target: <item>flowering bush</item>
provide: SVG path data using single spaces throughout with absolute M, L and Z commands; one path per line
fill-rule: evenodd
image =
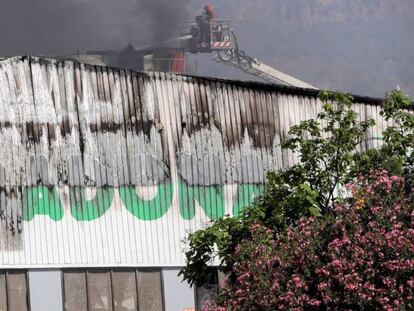
M 288 310 L 363 309 L 410 310 L 414 309 L 414 206 L 402 177 L 389 175 L 383 170 L 365 178 L 361 177 L 353 184 L 349 185 L 351 196 L 337 204 L 333 213 L 318 219 L 313 217 L 303 218 L 280 233 L 257 223 L 250 227 L 251 238 L 242 241 L 236 248 L 232 274 L 235 279 L 227 284 L 204 310 Z

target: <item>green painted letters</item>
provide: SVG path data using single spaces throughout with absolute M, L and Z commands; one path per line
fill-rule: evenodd
M 32 220 L 36 215 L 48 215 L 52 220 L 57 221 L 62 220 L 64 213 L 64 211 L 61 205 L 60 199 L 58 193 L 54 187 L 38 186 L 36 187 L 30 187 L 26 188 L 24 193 L 23 208 L 23 220 L 28 221 Z
M 157 192 L 155 197 L 151 200 L 145 200 L 139 197 L 136 191 L 136 187 L 134 186 L 121 187 L 119 191 L 121 199 L 124 204 L 129 212 L 139 219 L 144 220 L 155 220 L 161 218 L 168 210 L 171 204 L 172 200 L 173 193 L 172 188 L 170 183 L 165 183 L 157 185 Z
M 238 187 L 236 193 L 234 197 L 233 210 L 233 216 L 237 216 L 240 215 L 244 207 L 248 206 L 252 203 L 253 203 L 255 197 L 259 196 L 263 191 L 264 190 L 264 186 L 262 185 L 250 184 L 246 184 L 242 185 L 238 185 Z
M 224 217 L 226 201 L 223 185 L 209 186 L 191 186 L 179 180 L 178 189 L 179 208 L 181 217 L 186 220 L 194 219 L 196 212 L 196 201 L 209 219 L 214 220 Z M 135 186 L 126 186 L 119 188 L 120 197 L 126 209 L 138 219 L 146 221 L 157 220 L 164 216 L 172 204 L 173 192 L 173 186 L 169 181 L 155 186 L 156 195 L 151 200 L 145 200 L 138 195 Z M 93 199 L 87 200 L 84 187 L 70 187 L 70 209 L 73 218 L 78 221 L 92 221 L 98 219 L 104 215 L 112 205 L 115 188 L 109 187 L 97 188 Z M 55 187 L 37 186 L 39 187 L 29 187 L 25 190 L 23 206 L 23 220 L 30 221 L 37 215 L 47 215 L 56 222 L 63 218 L 64 212 L 58 192 Z M 251 204 L 256 196 L 260 195 L 264 189 L 264 185 L 245 184 L 239 185 L 233 199 L 232 211 L 234 216 L 240 215 L 243 208 Z
M 179 187 L 179 203 L 181 216 L 186 220 L 190 220 L 194 218 L 195 214 L 195 201 L 197 201 L 204 211 L 206 215 L 209 219 L 214 220 L 218 219 L 224 216 L 225 210 L 225 204 L 224 191 L 223 186 L 210 186 L 206 187 L 200 186 L 187 186 L 184 182 L 180 182 Z
M 86 198 L 85 191 L 85 187 L 70 187 L 70 195 L 71 213 L 74 218 L 79 221 L 91 221 L 99 218 L 108 210 L 111 205 L 113 199 L 113 195 L 114 189 L 106 187 L 102 188 L 97 188 L 95 197 L 89 201 Z

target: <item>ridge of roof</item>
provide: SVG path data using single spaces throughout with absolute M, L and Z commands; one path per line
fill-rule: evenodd
M 194 79 L 201 79 L 207 81 L 230 84 L 236 86 L 254 88 L 266 91 L 275 91 L 293 95 L 317 97 L 322 90 L 323 89 L 312 89 L 289 86 L 278 84 L 274 84 L 266 82 L 248 81 L 218 77 L 189 74 L 185 74 L 166 72 L 150 72 L 130 70 L 117 67 L 103 65 L 90 64 L 68 57 L 59 58 L 38 56 L 25 55 L 23 56 L 15 56 L 0 58 L 0 64 L 7 60 L 29 60 L 29 62 L 54 62 L 58 63 L 71 62 L 75 64 L 82 64 L 88 67 L 104 67 L 113 70 L 123 70 L 129 72 L 134 72 L 138 74 L 151 75 L 156 75 L 163 74 L 167 76 L 179 76 Z M 382 105 L 385 99 L 381 98 L 348 93 L 353 97 L 356 102 L 359 102 L 374 105 Z M 336 90 L 333 92 L 341 92 L 340 90 Z

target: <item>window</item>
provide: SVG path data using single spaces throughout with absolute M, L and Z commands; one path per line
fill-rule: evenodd
M 64 304 L 65 310 L 72 311 L 87 311 L 86 276 L 85 271 L 68 270 L 70 271 L 65 271 L 63 275 L 64 279 Z
M 28 310 L 27 289 L 26 271 L 6 271 L 0 272 L 0 310 L 15 311 L 23 311 Z
M 113 298 L 115 310 L 137 310 L 137 290 L 136 275 L 136 271 L 114 271 L 112 274 L 112 278 Z
M 148 310 L 159 311 L 163 310 L 163 298 L 161 278 L 161 271 L 158 269 L 148 270 L 143 270 L 138 272 L 138 292 L 139 310 Z
M 163 311 L 162 285 L 160 269 L 147 269 L 143 270 L 129 269 L 116 269 L 112 270 L 94 269 L 88 269 L 86 270 L 64 270 L 63 274 L 64 290 L 64 304 L 65 310 L 71 311 L 80 310 L 111 310 L 118 311 L 141 310 L 146 310 Z
M 88 310 L 94 311 L 105 310 L 112 311 L 113 309 L 112 295 L 111 278 L 111 272 L 109 271 L 96 270 L 86 271 L 87 281 L 87 288 L 88 306 Z
M 210 273 L 210 277 L 209 281 L 205 284 L 201 286 L 197 287 L 196 291 L 197 309 L 201 311 L 203 307 L 208 299 L 218 292 L 218 288 L 222 286 L 223 284 L 224 276 L 222 272 L 219 272 L 217 268 L 212 268 Z

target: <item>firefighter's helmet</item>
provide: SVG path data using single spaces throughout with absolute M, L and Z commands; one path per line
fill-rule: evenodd
M 209 18 L 214 19 L 216 18 L 216 13 L 214 8 L 212 4 L 209 3 L 204 6 L 204 9 L 206 14 Z

